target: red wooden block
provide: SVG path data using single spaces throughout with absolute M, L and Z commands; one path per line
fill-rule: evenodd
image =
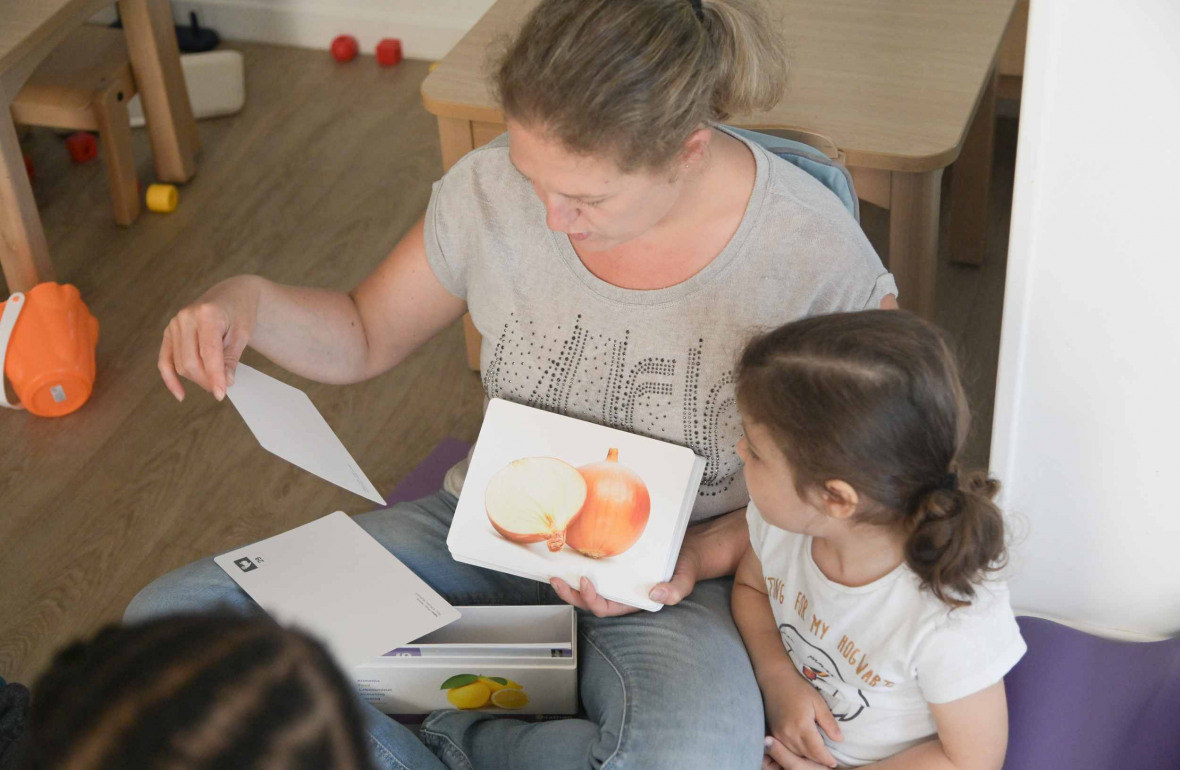
M 333 40 L 330 47 L 331 54 L 337 62 L 348 62 L 353 60 L 357 56 L 359 48 L 356 38 L 350 35 L 340 35 Z
M 376 56 L 378 63 L 382 66 L 394 66 L 401 62 L 403 57 L 401 41 L 399 39 L 385 38 L 380 41 L 376 48 Z
M 95 136 L 87 132 L 77 132 L 66 138 L 66 147 L 74 163 L 85 163 L 97 157 L 98 153 L 98 145 Z
M 29 155 L 25 154 L 23 158 L 28 177 L 30 181 L 35 180 L 35 167 L 32 159 Z

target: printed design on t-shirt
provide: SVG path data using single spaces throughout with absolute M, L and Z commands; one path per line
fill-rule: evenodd
M 842 722 L 848 722 L 856 718 L 869 704 L 865 695 L 860 689 L 855 689 L 855 699 L 846 694 L 847 687 L 836 687 L 835 679 L 847 684 L 836 662 L 821 648 L 807 641 L 795 627 L 785 623 L 778 626 L 785 647 L 799 671 L 823 697 L 834 718 Z
M 556 326 L 551 332 L 513 315 L 504 325 L 483 374 L 483 387 L 488 398 L 501 398 L 683 445 L 707 460 L 699 493 L 703 498 L 728 492 L 741 465 L 734 449 L 742 430 L 736 406 L 732 371 L 724 372 L 716 383 L 703 383 L 703 337 L 684 351 L 668 350 L 666 355 L 636 358 L 628 329 L 618 338 L 587 330 L 580 314 L 576 315 L 572 327 Z

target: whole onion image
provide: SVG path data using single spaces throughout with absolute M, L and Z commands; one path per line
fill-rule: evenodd
M 650 515 L 650 494 L 644 481 L 632 470 L 618 463 L 618 450 L 612 447 L 603 461 L 578 468 L 587 485 L 586 499 L 579 513 L 568 525 L 565 538 L 568 545 L 592 559 L 619 555 L 633 546 L 643 533 Z
M 497 532 L 511 542 L 526 544 L 545 542 L 550 552 L 558 552 L 566 545 L 591 558 L 605 558 L 622 554 L 637 542 L 645 530 L 650 514 L 650 493 L 642 478 L 632 470 L 618 462 L 618 450 L 612 447 L 603 461 L 575 468 L 565 461 L 550 457 L 529 457 L 515 460 L 492 476 L 485 491 L 485 507 L 489 520 Z

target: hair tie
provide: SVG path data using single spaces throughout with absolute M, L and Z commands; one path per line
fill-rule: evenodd
M 689 3 L 697 19 L 702 22 L 704 21 L 704 14 L 702 4 L 702 0 L 689 0 Z
M 952 471 L 947 474 L 936 486 L 936 489 L 940 490 L 953 492 L 959 490 L 959 481 L 957 473 Z

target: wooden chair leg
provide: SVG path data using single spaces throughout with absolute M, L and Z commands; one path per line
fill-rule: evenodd
M 195 154 L 199 147 L 199 139 L 183 73 L 170 5 L 167 0 L 118 0 L 117 4 L 123 23 L 128 52 L 144 111 L 158 180 L 176 183 L 186 183 L 196 173 Z
M 942 168 L 934 171 L 918 173 L 892 172 L 890 222 L 889 267 L 894 275 L 900 292 L 898 299 L 901 306 L 929 320 L 935 320 L 935 288 L 938 260 L 938 231 Z
M 988 212 L 993 153 L 995 114 L 998 74 L 993 70 L 984 89 L 958 158 L 953 167 L 951 183 L 950 229 L 949 236 L 951 261 L 964 264 L 979 265 L 983 263 L 987 242 Z
M 26 173 L 18 138 L 6 104 L 0 101 L 0 168 L 0 263 L 9 292 L 27 291 L 40 282 L 54 280 L 55 274 L 30 183 Z
M 94 106 L 98 123 L 104 163 L 116 222 L 123 226 L 131 226 L 140 214 L 140 197 L 138 191 L 138 182 L 132 148 L 132 136 L 127 107 L 129 97 L 121 87 L 117 85 L 105 90 Z

